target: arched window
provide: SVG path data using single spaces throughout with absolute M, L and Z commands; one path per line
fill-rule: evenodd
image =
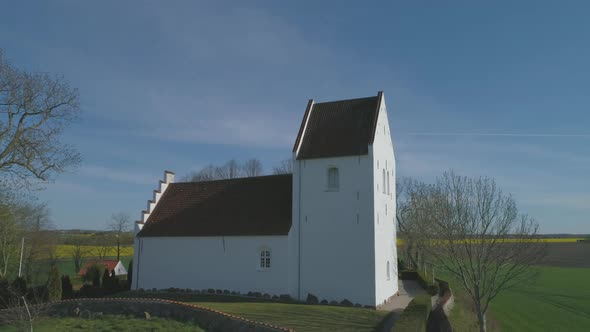
M 259 264 L 259 268 L 262 269 L 269 269 L 271 266 L 271 252 L 269 248 L 261 248 L 259 252 L 260 259 Z
M 386 274 L 387 280 L 390 280 L 390 263 L 391 262 L 387 261 L 386 267 L 387 271 L 386 269 Z
M 386 173 L 385 169 L 383 169 L 382 174 L 382 180 L 383 192 L 385 195 L 386 191 Z
M 390 194 L 390 183 L 389 170 L 387 173 L 387 194 Z
M 329 167 L 328 169 L 327 180 L 327 184 L 328 190 L 333 190 L 335 191 L 339 189 L 339 172 L 338 168 L 334 167 Z

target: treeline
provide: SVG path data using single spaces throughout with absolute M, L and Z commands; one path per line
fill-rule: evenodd
M 209 180 L 228 179 L 246 177 L 260 176 L 266 174 L 261 161 L 257 159 L 253 158 L 242 162 L 232 159 L 221 165 L 210 164 L 196 171 L 190 173 L 181 178 L 181 181 L 188 182 L 211 181 Z M 285 159 L 272 168 L 272 174 L 288 174 L 292 173 L 292 159 Z

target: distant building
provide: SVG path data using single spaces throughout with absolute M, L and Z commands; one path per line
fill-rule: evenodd
M 349 301 L 365 305 L 380 306 L 398 292 L 396 238 L 395 160 L 384 96 L 380 91 L 377 96 L 320 103 L 309 100 L 292 152 L 293 174 L 265 176 L 190 183 L 174 183 L 174 174 L 167 171 L 135 230 L 133 289 L 169 288 L 214 289 L 275 294 L 286 294 L 303 301 L 311 293 L 321 300 Z
M 105 259 L 106 260 L 91 260 L 87 261 L 85 265 L 81 269 L 78 273 L 79 276 L 84 276 L 90 266 L 94 265 L 98 265 L 104 268 L 108 269 L 110 275 L 114 269 L 116 276 L 123 275 L 127 275 L 127 270 L 121 262 L 122 261 Z

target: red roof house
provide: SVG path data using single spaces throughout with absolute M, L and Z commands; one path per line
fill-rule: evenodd
M 96 264 L 97 265 L 102 266 L 107 269 L 111 274 L 114 269 L 116 275 L 126 275 L 127 271 L 121 261 L 105 259 L 106 260 L 91 260 L 87 261 L 85 265 L 81 269 L 78 273 L 79 276 L 84 276 L 86 273 L 89 267 Z

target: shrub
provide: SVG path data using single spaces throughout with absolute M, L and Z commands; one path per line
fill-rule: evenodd
M 17 277 L 13 282 L 11 286 L 14 291 L 20 296 L 24 296 L 27 292 L 27 283 L 25 278 L 21 277 Z
M 50 273 L 49 278 L 47 282 L 48 297 L 48 301 L 52 302 L 61 300 L 62 292 L 61 277 L 57 265 L 52 265 Z
M 224 292 L 220 289 L 216 289 L 216 294 L 221 294 Z
M 311 304 L 318 304 L 319 302 L 317 296 L 314 295 L 309 293 L 306 300 L 306 303 Z
M 83 277 L 84 282 L 91 282 L 94 287 L 100 287 L 100 279 L 102 272 L 104 268 L 97 264 L 92 264 L 94 265 L 89 266 L 86 272 Z
M 327 300 L 323 299 L 320 303 L 320 304 L 325 305 L 327 305 L 329 302 Z
M 328 303 L 331 305 L 338 305 L 339 303 L 337 301 L 333 300 Z
M 353 306 L 353 303 L 347 299 L 345 299 L 339 303 L 341 304 L 339 305 L 345 306 L 349 306 L 349 307 Z
M 420 295 L 412 300 L 398 318 L 395 324 L 395 331 L 425 331 L 427 321 L 431 308 L 431 297 L 427 295 Z
M 261 296 L 266 299 L 270 299 L 271 297 L 271 295 L 267 293 L 265 293 Z
M 279 294 L 279 299 L 285 301 L 291 301 L 293 300 L 289 294 L 281 294 L 280 296 Z
M 207 290 L 207 293 L 212 294 L 216 293 L 215 292 L 215 290 L 211 288 Z
M 254 291 L 253 296 L 258 298 L 262 297 L 262 293 L 260 292 L 255 292 Z
M 61 279 L 62 289 L 62 299 L 68 299 L 73 297 L 73 288 L 69 275 L 62 275 Z
M 229 295 L 232 293 L 228 290 L 224 290 L 223 293 L 225 295 Z
M 98 298 L 104 296 L 104 291 L 103 289 L 98 287 L 94 287 L 94 286 L 89 284 L 85 284 L 80 288 L 79 295 L 81 297 L 94 298 Z
M 128 284 L 128 288 L 130 291 L 131 287 L 133 274 L 133 259 L 131 259 L 128 266 L 128 272 L 127 276 Z

